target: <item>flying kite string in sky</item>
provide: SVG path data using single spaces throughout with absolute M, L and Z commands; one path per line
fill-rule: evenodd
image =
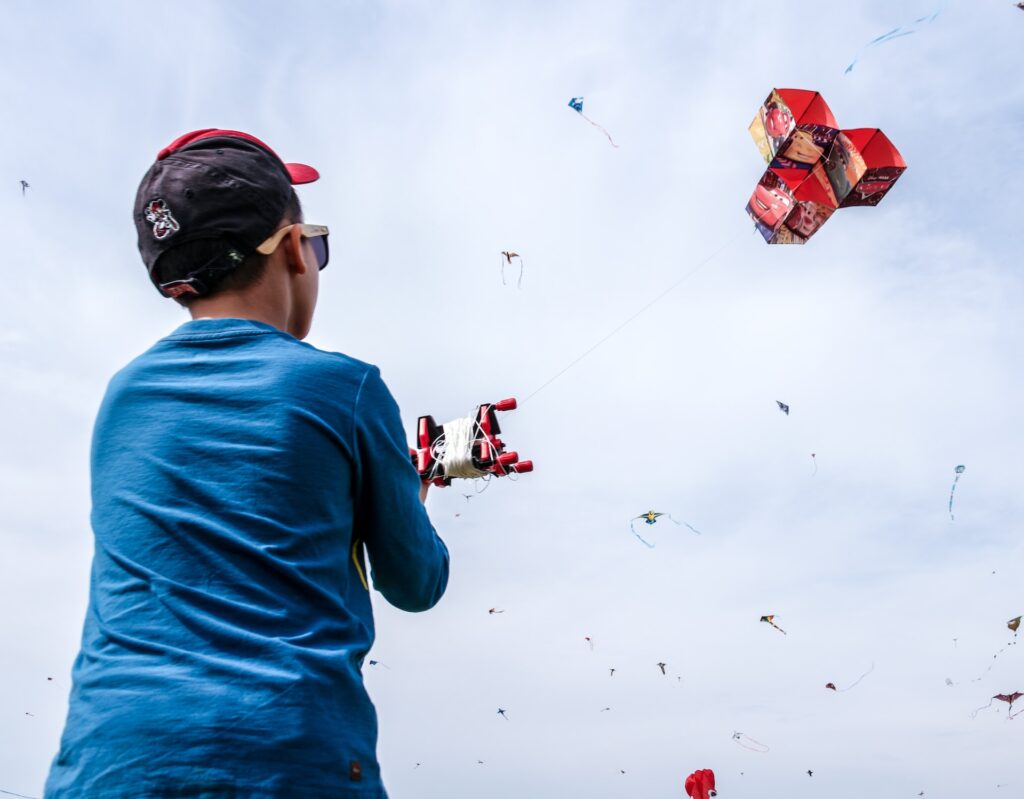
M 0 794 L 7 796 L 16 797 L 19 799 L 37 799 L 34 797 L 29 797 L 29 796 L 13 792 L 1 789 L 0 790 Z
M 954 520 L 953 507 L 954 495 L 956 487 L 961 475 L 965 472 L 965 465 L 957 465 L 955 468 L 955 477 L 951 489 L 948 506 L 951 519 L 951 521 Z
M 574 97 L 569 101 L 568 106 L 578 113 L 582 118 L 604 133 L 613 147 L 618 148 L 618 146 L 614 141 L 606 129 L 592 120 L 583 113 L 583 102 L 584 98 L 582 97 Z
M 1006 649 L 1017 644 L 1018 631 L 1022 617 L 1019 616 L 1009 620 L 1006 625 L 1014 634 L 1013 639 L 998 650 L 992 657 L 992 661 L 986 669 L 977 677 L 970 682 L 977 682 L 983 679 L 993 668 L 998 657 L 1006 651 Z
M 657 295 L 583 352 L 525 397 L 520 404 L 524 403 L 538 394 L 583 360 L 639 317 L 657 303 L 716 258 L 730 246 L 734 246 L 736 242 L 732 240 L 725 243 L 669 285 Z
M 741 732 L 733 732 L 732 738 L 738 745 L 750 751 L 765 753 L 769 752 L 770 748 L 766 745 Z
M 873 39 L 863 46 L 845 70 L 844 74 L 850 73 L 865 51 L 902 37 L 913 34 L 936 19 L 949 3 L 946 2 L 931 14 L 916 19 L 910 23 L 895 28 Z

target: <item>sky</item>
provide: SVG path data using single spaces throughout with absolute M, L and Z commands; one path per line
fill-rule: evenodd
M 521 409 L 503 419 L 505 439 L 537 468 L 520 479 L 432 491 L 427 507 L 453 558 L 449 592 L 433 611 L 405 615 L 374 595 L 378 637 L 365 678 L 379 713 L 381 767 L 391 797 L 678 797 L 691 770 L 714 768 L 721 797 L 1022 797 L 1024 721 L 1007 721 L 1005 707 L 970 715 L 994 694 L 1024 690 L 1024 657 L 1004 623 L 1022 612 L 1024 465 L 1020 190 L 1024 145 L 1024 13 L 1002 0 L 732 3 L 604 2 L 104 2 L 82 6 L 0 2 L 0 211 L 4 244 L 0 403 L 0 789 L 38 798 L 58 742 L 86 603 L 90 557 L 88 450 L 92 422 L 110 375 L 187 317 L 150 287 L 136 249 L 130 209 L 139 180 L 161 147 L 192 128 L 250 130 L 288 159 L 316 165 L 323 180 L 300 190 L 308 221 L 330 225 L 332 254 L 310 343 L 380 365 L 411 435 L 418 414 L 452 420 L 484 402 L 517 395 Z M 743 211 L 764 166 L 746 130 L 773 86 L 820 90 L 843 127 L 883 127 L 910 166 L 879 207 L 842 209 L 804 248 L 766 246 Z M 915 33 L 866 52 L 850 74 L 843 71 L 866 41 L 942 7 L 941 15 Z M 630 534 L 630 519 L 651 508 L 698 528 L 700 536 L 667 520 L 645 530 L 651 550 Z M 523 254 L 523 287 L 501 283 L 500 250 Z M 587 115 L 611 131 L 618 150 L 566 105 L 582 94 Z M 965 464 L 952 521 L 946 507 L 956 465 Z M 739 747 L 734 732 L 766 745 L 767 753 Z M 757 621 L 771 612 L 786 636 Z

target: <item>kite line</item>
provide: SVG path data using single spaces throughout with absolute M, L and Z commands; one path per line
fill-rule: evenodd
M 612 330 L 533 391 L 521 401 L 524 403 L 538 394 L 583 360 L 683 283 L 707 265 L 735 242 L 730 241 L 720 247 L 701 261 L 693 268 L 685 273 Z
M 0 793 L 7 796 L 18 797 L 18 799 L 35 799 L 35 797 L 28 797 L 28 796 L 0 789 Z

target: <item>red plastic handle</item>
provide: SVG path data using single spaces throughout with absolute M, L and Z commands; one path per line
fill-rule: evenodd
M 510 467 L 510 471 L 520 474 L 525 473 L 532 472 L 534 468 L 533 462 L 529 460 L 516 463 Z
M 498 401 L 494 404 L 495 410 L 504 412 L 514 410 L 517 408 L 517 400 L 514 398 L 509 398 Z
M 512 451 L 500 454 L 497 459 L 499 464 L 503 466 L 510 466 L 518 461 L 519 457 L 517 452 Z

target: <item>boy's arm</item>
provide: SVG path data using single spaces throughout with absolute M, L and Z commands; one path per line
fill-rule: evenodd
M 381 379 L 379 370 L 373 366 L 365 376 L 355 405 L 355 437 L 360 467 L 356 498 L 356 535 L 365 541 L 371 567 L 374 587 L 394 606 L 410 612 L 426 610 L 434 606 L 444 593 L 448 581 L 449 561 L 447 549 L 434 530 L 423 504 L 427 492 L 411 462 L 397 404 Z

